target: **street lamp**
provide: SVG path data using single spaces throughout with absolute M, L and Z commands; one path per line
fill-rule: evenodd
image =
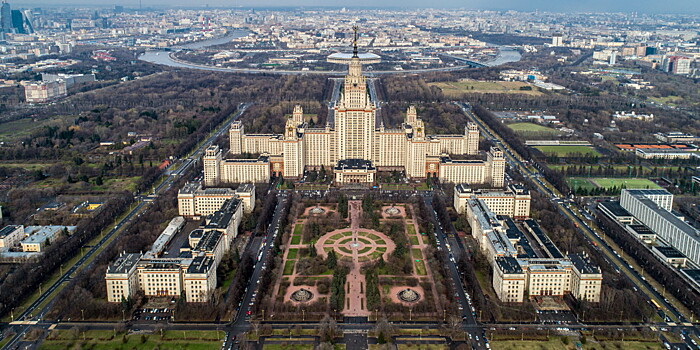
M 81 315 L 82 321 L 86 320 L 84 318 L 84 309 L 81 309 Z

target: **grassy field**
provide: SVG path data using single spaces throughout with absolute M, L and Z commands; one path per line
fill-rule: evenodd
M 610 188 L 615 187 L 622 188 L 623 184 L 626 189 L 660 189 L 661 187 L 648 179 L 640 178 L 596 178 L 572 177 L 566 179 L 571 188 L 584 188 L 589 190 L 594 189 L 599 187 L 604 188 Z
M 216 349 L 220 348 L 224 334 L 223 332 L 209 331 L 164 331 L 162 337 L 158 334 L 131 335 L 119 334 L 115 337 L 113 331 L 86 331 L 82 333 L 70 331 L 61 331 L 57 333 L 52 333 L 38 348 L 42 350 L 75 349 L 87 348 L 96 350 L 109 349 L 135 349 L 139 350 L 164 349 L 180 349 L 195 350 Z
M 296 259 L 298 254 L 298 248 L 290 248 L 288 251 L 287 259 Z
M 27 118 L 0 124 L 0 141 L 5 142 L 10 142 L 19 140 L 23 138 L 28 137 L 44 128 L 46 126 L 62 125 L 64 120 L 71 119 L 75 117 L 65 116 L 60 117 L 55 117 L 48 119 L 33 121 L 35 119 Z
M 291 239 L 291 244 L 296 245 L 301 243 L 301 235 L 293 235 Z
M 561 133 L 560 131 L 553 128 L 548 127 L 533 123 L 525 122 L 521 123 L 506 124 L 508 127 L 514 131 L 519 134 L 541 134 L 560 135 Z
M 303 226 L 302 224 L 296 224 L 294 228 L 293 235 L 300 235 L 302 234 Z
M 294 270 L 295 260 L 287 260 L 285 263 L 283 273 L 283 275 L 292 275 Z
M 549 350 L 572 349 L 576 348 L 573 340 L 566 344 L 563 343 L 560 338 L 553 338 L 546 342 L 540 341 L 493 341 L 490 343 L 493 350 Z M 637 350 L 662 349 L 661 343 L 652 342 L 610 342 L 600 343 L 589 342 L 581 347 L 586 350 L 591 349 L 616 349 Z
M 600 153 L 591 147 L 587 146 L 575 146 L 559 145 L 554 146 L 535 146 L 535 148 L 539 150 L 545 154 L 554 154 L 559 157 L 565 157 L 571 154 L 591 155 L 596 156 L 600 156 Z
M 536 96 L 542 94 L 538 89 L 525 82 L 488 81 L 461 80 L 457 82 L 440 82 L 430 83 L 427 85 L 439 87 L 447 97 L 459 97 L 463 94 L 468 93 L 489 93 L 512 94 L 524 94 Z M 520 90 L 521 87 L 530 87 L 532 90 Z
M 640 178 L 593 178 L 592 181 L 599 187 L 607 188 L 616 187 L 620 188 L 623 186 L 629 189 L 660 189 L 661 187 L 656 184 L 648 179 Z
M 412 186 L 408 184 L 381 184 L 380 187 L 385 190 L 413 190 Z

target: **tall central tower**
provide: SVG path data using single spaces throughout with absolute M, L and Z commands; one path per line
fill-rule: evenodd
M 344 80 L 342 95 L 334 108 L 335 112 L 335 125 L 337 136 L 338 159 L 359 159 L 372 160 L 374 134 L 376 115 L 376 105 L 370 99 L 368 94 L 366 77 L 362 75 L 362 64 L 358 55 L 357 38 L 357 27 L 354 27 L 353 55 L 349 63 L 348 73 Z

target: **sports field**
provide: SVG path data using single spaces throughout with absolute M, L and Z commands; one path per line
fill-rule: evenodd
M 587 146 L 579 146 L 557 145 L 552 146 L 535 146 L 535 148 L 539 150 L 545 154 L 554 154 L 559 157 L 566 157 L 570 155 L 585 155 L 600 156 L 601 154 L 591 147 Z
M 535 96 L 543 94 L 538 89 L 525 82 L 488 81 L 462 80 L 456 82 L 440 82 L 430 83 L 427 85 L 439 87 L 445 95 L 449 97 L 458 97 L 466 93 L 481 93 L 526 94 Z M 521 88 L 529 89 L 531 90 L 520 90 Z
M 640 178 L 594 178 L 572 177 L 566 179 L 571 188 L 580 188 L 589 190 L 597 188 L 611 188 L 613 187 L 631 189 L 660 189 L 661 187 L 648 179 Z
M 519 134 L 525 135 L 530 134 L 541 134 L 558 135 L 562 133 L 560 131 L 553 128 L 548 127 L 533 123 L 525 122 L 519 123 L 507 124 L 508 127 L 514 131 Z

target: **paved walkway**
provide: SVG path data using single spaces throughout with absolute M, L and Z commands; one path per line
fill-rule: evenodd
M 365 276 L 360 272 L 361 265 L 359 261 L 358 250 L 355 246 L 352 256 L 353 265 L 352 269 L 347 276 L 346 287 L 346 303 L 343 312 L 344 316 L 349 317 L 359 316 L 366 317 L 371 314 L 366 308 L 365 281 Z M 361 201 L 349 201 L 350 216 L 353 241 L 357 241 L 358 235 L 358 231 L 361 219 Z

